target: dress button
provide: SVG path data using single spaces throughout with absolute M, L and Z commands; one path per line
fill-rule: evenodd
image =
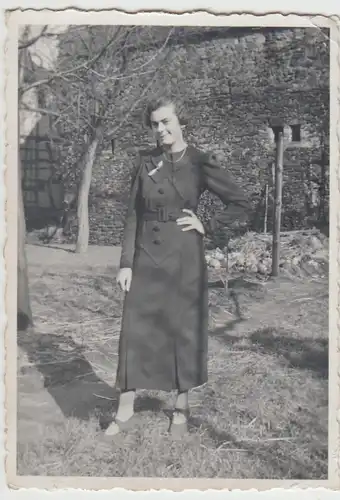
M 158 239 L 156 239 L 155 241 L 154 239 L 154 244 L 158 245 L 162 242 Z
M 164 194 L 164 189 L 161 188 L 158 190 L 159 194 Z

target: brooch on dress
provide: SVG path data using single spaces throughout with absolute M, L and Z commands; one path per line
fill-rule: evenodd
M 150 176 L 152 176 L 153 175 L 163 167 L 163 161 L 160 161 L 157 165 L 157 167 L 152 170 L 147 174 Z

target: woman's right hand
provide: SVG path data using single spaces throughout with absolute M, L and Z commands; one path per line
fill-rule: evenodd
M 128 292 L 130 289 L 132 278 L 132 269 L 130 268 L 121 268 L 118 273 L 117 278 L 117 282 L 120 286 L 123 292 Z

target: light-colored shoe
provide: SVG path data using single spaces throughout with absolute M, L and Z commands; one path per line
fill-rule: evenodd
M 188 425 L 188 421 L 190 413 L 190 409 L 181 409 L 175 408 L 172 417 L 170 425 L 169 432 L 172 438 L 179 439 L 189 432 Z M 175 421 L 177 416 L 181 416 L 182 417 L 178 423 Z
M 124 421 L 120 420 L 116 418 L 113 421 L 105 431 L 105 435 L 108 436 L 113 436 L 123 432 L 133 429 L 140 420 L 140 416 L 138 414 L 134 413 L 128 420 Z

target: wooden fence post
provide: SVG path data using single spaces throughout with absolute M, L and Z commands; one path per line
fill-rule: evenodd
M 283 152 L 284 150 L 283 133 L 279 131 L 276 146 L 275 176 L 274 212 L 273 231 L 272 260 L 272 276 L 277 277 L 279 274 L 280 250 L 280 239 L 281 219 L 282 197 L 282 189 L 283 167 Z
M 268 213 L 268 182 L 265 186 L 265 205 L 264 222 L 264 234 L 267 234 Z

